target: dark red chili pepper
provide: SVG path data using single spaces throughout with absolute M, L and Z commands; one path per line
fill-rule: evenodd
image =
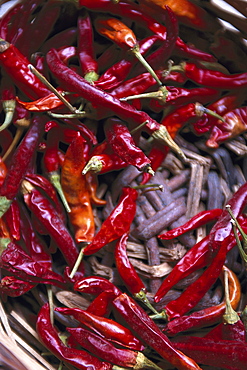
M 4 202 L 6 206 L 2 209 L 1 216 L 7 210 L 10 204 L 17 194 L 22 178 L 24 177 L 30 163 L 33 158 L 34 153 L 44 132 L 44 126 L 46 121 L 44 117 L 38 116 L 33 117 L 32 125 L 20 143 L 12 157 L 10 165 L 4 182 L 0 189 L 1 203 Z
M 195 311 L 187 316 L 182 316 L 174 319 L 167 323 L 164 330 L 167 335 L 172 335 L 189 330 L 193 330 L 215 324 L 221 320 L 225 310 L 226 305 L 224 301 L 217 305 L 212 307 L 208 307 L 199 311 Z M 241 297 L 241 288 L 240 283 L 237 277 L 231 270 L 227 269 L 229 276 L 229 286 L 230 288 L 229 293 L 231 305 L 235 309 L 237 308 Z M 228 339 L 226 338 L 220 338 L 223 339 Z
M 59 81 L 66 85 L 66 88 L 71 91 L 76 92 L 86 99 L 92 102 L 93 105 L 104 107 L 108 110 L 108 114 L 112 115 L 114 113 L 121 119 L 135 125 L 135 127 L 142 124 L 147 121 L 145 127 L 151 135 L 171 146 L 181 155 L 183 154 L 176 144 L 171 140 L 165 128 L 143 111 L 138 111 L 126 103 L 121 102 L 109 94 L 91 85 L 84 79 L 72 70 L 64 65 L 59 58 L 56 50 L 52 49 L 47 54 L 47 63 L 52 72 Z
M 112 365 L 101 361 L 97 358 L 85 351 L 67 347 L 62 341 L 59 337 L 58 332 L 52 324 L 50 317 L 50 308 L 47 302 L 40 310 L 38 314 L 36 325 L 36 329 L 40 339 L 47 349 L 57 356 L 60 360 L 79 369 L 84 370 L 92 369 L 97 370 L 109 370 L 113 368 Z
M 229 90 L 233 89 L 246 88 L 247 84 L 247 73 L 230 74 L 226 74 L 222 72 L 211 69 L 207 69 L 199 66 L 195 63 L 187 62 L 182 64 L 182 68 L 187 78 L 198 84 L 206 87 L 210 87 L 217 88 L 223 90 Z
M 65 288 L 65 280 L 58 274 L 50 270 L 46 266 L 39 262 L 35 261 L 22 250 L 20 246 L 11 241 L 1 255 L 0 260 L 0 264 L 1 268 L 7 271 L 12 275 L 18 278 L 31 283 L 39 283 L 52 284 L 57 286 L 63 289 Z
M 209 247 L 209 235 L 208 235 L 193 246 L 182 258 L 175 266 L 172 270 L 168 276 L 163 282 L 159 289 L 156 293 L 154 298 L 155 302 L 159 302 L 162 297 L 177 283 L 182 279 L 186 277 L 191 273 L 206 266 L 211 260 L 210 252 Z M 226 241 L 228 244 L 228 252 L 236 245 L 235 237 L 232 232 Z M 246 220 L 238 218 L 241 225 L 245 230 L 246 227 Z
M 35 99 L 43 97 L 50 94 L 50 92 L 44 84 L 32 73 L 28 67 L 30 63 L 26 57 L 13 45 L 4 40 L 0 39 L 0 63 L 3 67 L 6 72 L 11 78 L 18 88 L 31 99 Z
M 153 173 L 153 171 L 150 166 L 150 161 L 139 147 L 137 147 L 131 134 L 127 127 L 119 120 L 115 118 L 111 118 L 106 121 L 104 127 L 106 138 L 112 148 L 113 152 L 119 156 L 123 161 L 130 165 L 134 165 L 136 167 L 141 171 Z
M 90 255 L 95 253 L 99 250 L 104 246 L 109 243 L 120 238 L 124 234 L 129 231 L 130 227 L 135 215 L 136 209 L 136 201 L 138 194 L 137 190 L 129 187 L 124 187 L 120 198 L 116 206 L 108 217 L 103 223 L 100 229 L 93 239 L 91 243 L 84 248 L 83 253 L 85 255 Z
M 74 285 L 74 290 L 94 295 L 98 295 L 103 292 L 105 291 L 109 291 L 113 293 L 116 297 L 122 293 L 121 290 L 108 280 L 104 278 L 97 276 L 88 276 L 90 277 L 83 278 L 77 281 Z
M 85 10 L 85 13 L 79 16 L 77 21 L 78 35 L 78 53 L 80 64 L 81 69 L 84 77 L 87 81 L 92 82 L 96 81 L 98 78 L 98 64 L 95 58 L 93 47 L 93 30 L 91 20 L 89 15 Z
M 161 143 L 154 143 L 153 147 L 152 147 L 150 153 L 149 151 L 148 158 L 150 159 L 151 163 L 151 167 L 155 173 L 159 167 L 160 167 L 166 156 L 169 151 L 169 148 L 167 147 L 163 147 L 159 144 Z M 148 182 L 151 177 L 151 174 L 145 172 L 145 173 L 142 174 L 142 179 L 141 184 L 144 184 Z
M 176 228 L 166 232 L 163 234 L 158 235 L 159 238 L 167 240 L 175 238 L 187 232 L 202 226 L 210 222 L 217 220 L 223 212 L 222 209 L 211 209 L 213 210 L 208 210 L 202 211 L 190 219 L 189 221 L 182 225 Z
M 0 37 L 11 41 L 10 30 L 11 26 L 13 26 L 13 23 L 12 23 L 16 15 L 20 15 L 20 11 L 23 5 L 24 4 L 18 3 L 13 6 L 9 8 L 7 12 L 1 17 L 0 22 Z
M 79 344 L 84 348 L 94 354 L 98 356 L 105 361 L 108 361 L 118 366 L 129 368 L 148 369 L 154 369 L 159 370 L 162 369 L 147 358 L 140 352 L 136 352 L 129 349 L 117 348 L 108 340 L 101 337 L 81 327 L 79 328 L 67 328 L 66 329 Z
M 112 65 L 101 75 L 97 81 L 95 81 L 94 85 L 104 90 L 110 90 L 117 87 L 122 84 L 122 83 L 127 76 L 131 70 L 133 66 L 132 62 L 126 59 L 121 59 L 121 60 Z
M 120 314 L 129 325 L 129 326 L 144 343 L 149 346 L 157 352 L 179 370 L 185 370 L 200 369 L 200 367 L 190 358 L 185 355 L 181 352 L 176 350 L 166 335 L 163 334 L 154 322 L 140 306 L 138 306 L 136 302 L 127 295 L 128 294 L 123 293 L 116 298 L 113 302 L 114 309 Z
M 138 339 L 133 335 L 129 329 L 114 321 L 110 319 L 100 317 L 89 312 L 76 308 L 57 307 L 55 310 L 63 314 L 67 315 L 71 315 L 83 325 L 90 329 L 99 335 L 108 340 L 121 346 L 127 347 L 133 350 L 143 351 L 144 347 Z
M 6 295 L 12 297 L 18 297 L 24 294 L 33 288 L 37 284 L 33 284 L 26 281 L 21 280 L 13 276 L 6 276 L 1 279 L 0 284 L 0 295 L 2 296 Z
M 57 246 L 61 251 L 70 269 L 73 267 L 78 257 L 78 251 L 74 241 L 61 218 L 59 216 L 55 208 L 49 200 L 37 189 L 28 181 L 24 180 L 22 186 L 22 191 L 24 196 L 24 200 L 28 207 L 40 221 L 55 242 Z M 79 279 L 84 272 L 84 268 L 81 262 L 78 272 L 77 276 Z
M 182 338 L 178 337 L 173 340 L 173 344 L 177 349 L 182 351 L 197 361 L 201 364 L 232 370 L 245 370 L 246 366 L 247 347 L 245 342 L 244 344 L 237 341 L 222 340 L 222 341 L 217 340 L 215 341 L 210 339 L 192 336 L 185 336 Z
M 0 187 L 2 186 L 7 175 L 7 168 L 5 163 L 3 161 L 1 156 L 0 158 Z
M 76 43 L 77 37 L 77 31 L 78 33 L 77 27 L 72 27 L 63 30 L 57 33 L 45 41 L 41 48 L 40 47 L 41 52 L 45 55 L 51 48 L 55 48 L 59 49 L 63 48 L 70 47 Z
M 27 19 L 27 24 L 23 27 L 22 32 L 17 35 L 14 39 L 14 43 L 15 47 L 19 49 L 23 54 L 29 58 L 31 55 L 33 53 L 39 49 L 52 31 L 55 24 L 58 19 L 60 14 L 61 8 L 60 4 L 53 2 L 51 3 L 49 2 L 44 4 L 34 16 L 31 17 L 34 19 Z M 29 36 L 32 35 L 32 37 Z

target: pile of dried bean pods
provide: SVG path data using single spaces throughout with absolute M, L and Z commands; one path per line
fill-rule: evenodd
M 232 14 L 208 0 L 21 0 L 14 2 L 0 1 L 1 6 L 7 6 L 0 18 L 0 241 L 1 293 L 0 310 L 0 365 L 7 370 L 76 370 L 165 369 L 246 370 L 247 354 L 246 332 L 247 328 L 247 221 L 246 216 L 247 192 L 247 45 L 247 7 L 242 0 L 225 1 L 241 14 Z M 222 20 L 234 27 L 229 29 Z

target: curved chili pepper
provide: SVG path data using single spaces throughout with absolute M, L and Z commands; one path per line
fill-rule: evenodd
M 75 231 L 75 240 L 78 242 L 91 242 L 93 238 L 95 230 L 95 226 L 93 212 L 90 200 L 90 195 L 88 189 L 86 177 L 81 174 L 86 162 L 85 157 L 85 148 L 89 147 L 78 131 L 76 136 L 72 141 L 66 152 L 61 171 L 61 183 L 64 194 L 70 208 L 69 218 Z
M 89 15 L 86 11 L 85 13 L 79 16 L 77 21 L 78 35 L 78 53 L 80 64 L 84 78 L 89 82 L 93 82 L 98 79 L 98 64 L 96 60 L 94 55 L 93 44 L 93 30 L 91 20 Z
M 103 223 L 100 229 L 93 239 L 92 242 L 83 249 L 83 255 L 89 255 L 94 254 L 104 246 L 109 243 L 120 238 L 124 234 L 129 231 L 130 227 L 135 215 L 136 209 L 136 201 L 138 194 L 137 190 L 129 187 L 124 187 L 120 198 L 116 206 L 108 217 Z
M 200 367 L 190 358 L 185 355 L 181 352 L 176 350 L 173 345 L 167 337 L 167 336 L 163 334 L 154 322 L 141 307 L 137 305 L 135 301 L 129 297 L 124 293 L 115 298 L 113 302 L 113 306 L 129 325 L 129 326 L 138 336 L 146 345 L 148 345 L 158 353 L 165 359 L 179 370 L 185 370 L 200 369 Z
M 184 156 L 180 149 L 170 138 L 165 128 L 143 111 L 138 111 L 126 103 L 121 102 L 109 94 L 91 85 L 84 79 L 72 70 L 64 65 L 59 58 L 57 52 L 53 49 L 47 53 L 47 62 L 53 74 L 70 90 L 79 94 L 86 99 L 90 101 L 95 105 L 103 107 L 107 109 L 110 115 L 114 112 L 119 118 L 134 124 L 135 126 L 144 122 L 147 121 L 145 127 L 152 135 L 161 141 L 163 141 L 168 145 L 174 148 L 180 155 Z
M 123 366 L 129 368 L 148 369 L 152 369 L 159 370 L 162 369 L 147 358 L 140 352 L 133 351 L 129 349 L 117 348 L 108 340 L 101 337 L 81 327 L 79 328 L 67 328 L 66 329 L 79 344 L 84 348 L 89 351 L 98 356 L 105 361 L 108 361 L 118 366 Z
M 100 317 L 89 312 L 76 308 L 57 307 L 55 310 L 63 314 L 67 315 L 71 315 L 83 325 L 87 327 L 96 333 L 109 341 L 117 344 L 131 349 L 140 351 L 144 349 L 144 347 L 140 341 L 133 335 L 129 329 L 114 321 L 110 319 Z
M 216 220 L 219 218 L 223 211 L 222 209 L 211 209 L 213 210 L 208 210 L 202 211 L 190 219 L 189 221 L 182 225 L 176 228 L 166 232 L 163 234 L 158 235 L 159 238 L 167 240 L 175 238 L 187 232 L 202 226 L 208 223 Z
M 34 287 L 37 285 L 33 284 L 26 281 L 21 280 L 13 276 L 6 276 L 1 279 L 0 284 L 0 292 L 1 296 L 6 295 L 12 297 L 18 297 L 26 293 Z
M 12 79 L 18 88 L 31 99 L 35 99 L 43 97 L 50 94 L 50 92 L 44 84 L 32 73 L 28 67 L 30 63 L 26 57 L 13 45 L 2 39 L 0 39 L 0 63 L 3 67 L 6 72 Z
M 2 123 L 0 127 L 0 131 L 2 131 L 8 127 L 12 122 L 15 113 L 16 103 L 15 97 L 16 93 L 15 88 L 13 84 L 7 76 L 3 76 L 2 80 L 1 81 L 1 90 L 0 94 L 2 106 L 3 110 L 5 114 L 4 122 Z
M 5 204 L 1 211 L 1 217 L 8 208 L 10 204 L 17 194 L 21 181 L 24 176 L 33 157 L 34 152 L 38 145 L 42 135 L 44 132 L 44 126 L 46 121 L 44 117 L 38 116 L 33 117 L 32 125 L 20 143 L 11 159 L 11 163 L 8 170 L 7 175 L 3 184 L 0 189 L 0 194 L 1 204 Z
M 164 330 L 168 335 L 172 335 L 189 330 L 193 330 L 215 324 L 221 320 L 225 310 L 226 305 L 225 301 L 215 306 L 206 308 L 202 310 L 194 312 L 187 316 L 182 316 L 174 319 L 167 323 Z M 241 296 L 241 288 L 240 283 L 237 277 L 231 270 L 227 269 L 229 278 L 229 291 L 230 301 L 233 309 L 237 309 Z M 224 265 L 224 269 L 226 268 Z
M 28 181 L 24 180 L 22 186 L 22 190 L 24 197 L 25 202 L 28 207 L 40 221 L 41 223 L 46 229 L 48 233 L 56 243 L 57 246 L 61 251 L 70 269 L 73 267 L 78 257 L 78 251 L 74 241 L 61 218 L 59 216 L 55 208 L 49 200 L 37 189 Z M 84 268 L 81 262 L 78 272 L 77 277 L 81 277 L 84 273 Z
M 87 370 L 91 368 L 95 370 L 108 370 L 112 369 L 112 365 L 101 361 L 97 358 L 85 351 L 67 347 L 62 341 L 59 337 L 58 333 L 54 326 L 52 325 L 50 317 L 50 308 L 48 303 L 43 305 L 38 314 L 36 325 L 36 329 L 40 339 L 47 349 L 57 356 L 60 360 L 79 369 L 83 370 Z
M 11 41 L 10 30 L 11 26 L 13 26 L 13 23 L 12 23 L 14 20 L 16 15 L 20 15 L 20 11 L 23 5 L 24 4 L 18 3 L 15 4 L 15 5 L 9 8 L 1 18 L 0 21 L 0 37 Z

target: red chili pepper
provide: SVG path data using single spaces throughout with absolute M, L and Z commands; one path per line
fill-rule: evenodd
M 116 206 L 108 217 L 103 223 L 100 229 L 93 239 L 91 243 L 84 248 L 83 253 L 85 255 L 90 255 L 95 253 L 99 250 L 104 246 L 109 243 L 120 238 L 124 234 L 129 231 L 130 227 L 135 215 L 136 209 L 136 201 L 138 194 L 137 190 L 129 187 L 122 188 L 122 193 L 117 205 Z
M 110 110 L 109 115 L 116 114 L 119 118 L 134 124 L 135 126 L 141 124 L 147 121 L 145 127 L 151 135 L 171 146 L 181 155 L 183 154 L 176 144 L 171 140 L 165 128 L 143 111 L 138 111 L 131 107 L 129 104 L 121 102 L 105 92 L 91 85 L 84 79 L 72 70 L 64 65 L 60 60 L 56 51 L 53 49 L 47 53 L 47 62 L 49 67 L 56 78 L 63 82 L 68 90 L 75 92 L 93 103 L 93 105 L 100 106 Z
M 96 81 L 98 78 L 98 64 L 95 58 L 93 47 L 93 30 L 91 20 L 89 15 L 85 10 L 85 13 L 79 16 L 77 21 L 78 35 L 78 54 L 83 76 L 87 81 L 92 82 Z
M 57 246 L 61 251 L 70 269 L 73 267 L 78 257 L 78 251 L 74 241 L 61 218 L 59 216 L 55 208 L 49 200 L 37 189 L 28 181 L 24 180 L 22 186 L 22 190 L 24 197 L 25 202 L 28 207 L 40 221 L 55 242 Z M 84 272 L 84 268 L 82 262 L 78 271 L 77 277 L 79 278 Z
M 0 195 L 1 203 L 5 202 L 5 206 L 2 210 L 1 215 L 7 210 L 10 204 L 17 194 L 22 179 L 25 175 L 27 170 L 30 163 L 33 158 L 34 153 L 44 132 L 44 126 L 46 121 L 44 117 L 38 116 L 33 118 L 32 124 L 30 128 L 26 134 L 17 148 L 11 160 L 7 175 L 3 184 L 0 189 Z
M 94 354 L 98 356 L 105 361 L 108 361 L 118 366 L 130 368 L 147 369 L 153 369 L 159 370 L 162 369 L 147 358 L 140 352 L 136 352 L 129 349 L 117 348 L 109 341 L 81 327 L 79 328 L 67 328 L 66 329 L 72 336 L 82 347 Z
M 28 67 L 30 63 L 26 57 L 13 45 L 4 40 L 0 39 L 0 63 L 3 67 L 6 72 L 12 79 L 18 88 L 31 99 L 35 99 L 40 98 L 46 96 L 50 94 L 50 92 L 44 84 L 32 73 Z
M 195 63 L 187 62 L 182 65 L 183 71 L 188 78 L 194 82 L 205 87 L 210 87 L 217 88 L 223 90 L 229 90 L 233 89 L 246 88 L 247 82 L 247 73 L 230 74 L 226 74 L 220 71 L 218 71 L 211 69 L 207 69 L 199 66 Z
M 71 27 L 58 32 L 44 42 L 40 50 L 45 55 L 51 48 L 55 48 L 59 49 L 73 46 L 70 46 L 75 44 L 77 39 L 77 27 Z
M 6 248 L 1 255 L 0 260 L 0 264 L 1 268 L 7 271 L 12 275 L 18 278 L 31 283 L 42 283 L 55 285 L 63 289 L 65 288 L 65 280 L 58 274 L 50 270 L 46 266 L 39 262 L 35 261 L 23 251 L 21 247 L 14 242 L 10 242 Z
M 16 15 L 20 15 L 20 11 L 23 5 L 24 4 L 18 3 L 13 6 L 9 8 L 1 18 L 0 21 L 0 37 L 11 41 L 10 30 L 13 25 L 12 20 L 13 22 L 16 16 Z
M 155 302 L 159 302 L 162 297 L 177 283 L 182 279 L 186 277 L 191 273 L 195 271 L 204 267 L 211 262 L 211 259 L 209 247 L 209 235 L 208 235 L 193 246 L 182 258 L 175 266 L 172 270 L 168 276 L 163 282 L 159 289 L 156 293 L 154 298 Z M 228 237 L 226 241 L 228 244 L 228 251 L 230 251 L 236 244 L 235 238 L 232 232 Z M 239 222 L 244 229 L 246 228 L 246 220 L 238 218 Z
M 190 330 L 193 330 L 215 324 L 221 320 L 225 310 L 226 304 L 223 300 L 223 302 L 215 306 L 206 308 L 192 313 L 189 315 L 176 318 L 167 323 L 164 330 L 167 335 L 173 335 Z M 237 309 L 241 296 L 241 288 L 240 283 L 237 277 L 231 270 L 227 269 L 229 276 L 229 291 L 230 301 L 233 309 Z M 223 339 L 228 339 L 226 338 L 220 338 Z
M 106 290 L 106 291 L 101 292 L 97 297 L 96 296 L 87 308 L 87 312 L 88 312 L 101 317 L 107 317 L 109 316 L 112 309 L 111 304 L 114 299 L 115 299 L 116 295 L 111 291 Z
M 1 279 L 0 284 L 0 295 L 2 296 L 6 295 L 12 297 L 18 297 L 26 293 L 33 288 L 36 284 L 29 283 L 29 282 L 21 280 L 13 276 L 6 276 Z
M 117 155 L 113 153 L 114 154 L 110 154 L 102 153 L 104 154 L 93 155 L 89 160 L 82 172 L 84 174 L 88 173 L 90 171 L 100 174 L 107 173 L 107 172 L 119 170 L 126 167 L 128 164 L 124 161 Z
M 104 291 L 108 291 L 112 292 L 116 296 L 115 297 L 121 294 L 122 292 L 112 283 L 108 280 L 104 278 L 97 276 L 88 276 L 90 277 L 83 278 L 77 281 L 74 285 L 74 290 L 94 295 L 98 295 Z
M 228 112 L 223 116 L 224 122 L 219 121 L 217 120 L 210 133 L 210 136 L 206 143 L 207 147 L 216 148 L 220 145 L 219 144 L 227 140 L 229 140 L 241 134 L 247 130 L 247 106 L 241 107 Z
M 193 358 L 201 364 L 232 370 L 245 370 L 246 366 L 247 347 L 245 343 L 243 344 L 237 341 L 233 341 L 223 340 L 221 341 L 217 340 L 215 341 L 210 339 L 192 336 L 187 336 L 182 338 L 180 337 L 174 339 L 173 344 L 177 349 L 182 351 Z
M 89 312 L 76 308 L 57 307 L 55 310 L 63 314 L 67 315 L 71 315 L 83 325 L 90 329 L 102 337 L 112 342 L 125 347 L 135 350 L 141 351 L 145 348 L 141 343 L 132 333 L 129 329 L 114 321 L 110 319 L 100 317 Z
M 52 324 L 50 317 L 50 308 L 48 302 L 42 306 L 39 312 L 37 319 L 36 325 L 36 329 L 40 339 L 47 349 L 51 351 L 55 355 L 62 361 L 69 365 L 75 366 L 77 368 L 83 370 L 87 370 L 91 368 L 95 370 L 108 370 L 112 369 L 112 365 L 101 361 L 97 358 L 85 351 L 77 349 L 67 347 L 62 341 L 59 337 L 58 332 Z
M 5 163 L 3 161 L 1 156 L 0 158 L 0 187 L 2 186 L 7 175 L 7 168 Z
M 189 221 L 182 225 L 176 228 L 159 235 L 157 236 L 161 239 L 167 240 L 175 238 L 187 232 L 202 226 L 208 223 L 216 220 L 220 217 L 222 213 L 222 209 L 210 209 L 212 210 L 208 210 L 202 211 L 190 219 Z
M 176 350 L 166 335 L 163 334 L 154 322 L 141 307 L 137 305 L 135 301 L 129 297 L 124 293 L 115 298 L 113 302 L 114 309 L 120 314 L 129 325 L 129 326 L 144 343 L 149 346 L 158 353 L 166 360 L 178 369 L 181 370 L 185 370 L 200 369 L 200 367 L 190 358 L 185 355 L 181 352 Z
M 107 120 L 104 127 L 107 140 L 112 148 L 113 152 L 119 156 L 123 161 L 130 165 L 136 166 L 140 171 L 149 172 L 153 175 L 153 171 L 150 166 L 150 161 L 139 147 L 137 147 L 131 134 L 127 127 L 120 121 L 116 118 L 112 118 Z

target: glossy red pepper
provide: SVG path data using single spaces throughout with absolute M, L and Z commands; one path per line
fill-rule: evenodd
M 50 351 L 62 361 L 77 368 L 81 370 L 87 370 L 91 368 L 95 370 L 108 370 L 112 369 L 112 365 L 106 362 L 101 361 L 97 358 L 85 351 L 73 348 L 70 348 L 65 345 L 60 338 L 57 330 L 52 324 L 50 317 L 50 308 L 48 303 L 43 305 L 38 314 L 36 325 L 36 329 L 40 339 L 47 349 Z
M 88 276 L 90 277 L 83 278 L 77 281 L 74 285 L 74 290 L 94 295 L 98 295 L 105 291 L 109 291 L 113 293 L 115 297 L 121 294 L 121 290 L 108 280 L 102 277 L 96 276 Z
M 160 370 L 161 368 L 155 364 L 146 357 L 140 352 L 133 351 L 129 349 L 118 348 L 114 346 L 111 342 L 81 327 L 79 328 L 67 328 L 66 329 L 72 336 L 82 347 L 94 354 L 98 356 L 105 361 L 108 361 L 118 366 L 122 366 L 126 368 L 150 369 Z
M 102 337 L 112 342 L 125 347 L 129 348 L 133 350 L 137 350 L 141 351 L 145 348 L 140 341 L 135 337 L 129 329 L 123 326 L 115 321 L 95 315 L 87 311 L 76 308 L 57 307 L 55 310 L 63 314 L 67 315 L 71 315 L 77 320 L 84 326 L 85 326 Z
M 90 304 L 87 308 L 87 312 L 88 312 L 101 317 L 109 317 L 110 314 L 112 310 L 111 304 L 114 299 L 115 299 L 116 295 L 112 291 L 108 290 L 102 292 L 92 300 Z
M 149 346 L 158 353 L 165 359 L 179 370 L 185 370 L 200 369 L 200 367 L 190 358 L 185 355 L 181 352 L 176 350 L 166 335 L 163 334 L 154 322 L 142 308 L 138 306 L 136 302 L 130 298 L 127 294 L 123 293 L 116 298 L 113 302 L 114 309 L 120 314 L 129 325 L 129 326 L 144 343 Z
M 6 276 L 1 279 L 0 284 L 0 294 L 2 297 L 6 295 L 12 297 L 18 297 L 26 293 L 34 287 L 37 285 L 33 284 L 26 281 L 21 280 L 13 276 Z
M 215 306 L 209 307 L 192 313 L 186 316 L 182 316 L 174 319 L 167 323 L 164 330 L 167 335 L 173 335 L 190 330 L 194 330 L 200 328 L 209 326 L 219 322 L 222 318 L 225 311 L 226 304 L 223 300 L 223 302 Z M 231 270 L 227 269 L 229 278 L 229 296 L 231 305 L 233 309 L 237 309 L 241 296 L 241 288 L 240 283 L 237 277 Z M 223 337 L 220 339 L 228 339 Z M 226 269 L 225 265 L 223 269 Z
M 104 246 L 109 243 L 120 238 L 124 234 L 129 231 L 130 227 L 135 215 L 136 209 L 136 201 L 138 194 L 137 190 L 129 187 L 122 188 L 122 193 L 117 205 L 116 206 L 108 217 L 103 223 L 100 229 L 93 239 L 92 242 L 83 249 L 83 255 L 89 255 L 94 254 Z
M 18 241 L 21 237 L 20 232 L 20 212 L 19 205 L 16 199 L 14 199 L 9 208 L 3 216 L 3 217 L 7 224 L 9 229 L 9 231 L 13 239 Z
M 29 165 L 33 158 L 34 153 L 44 132 L 44 127 L 46 120 L 44 117 L 38 116 L 33 117 L 32 125 L 20 143 L 11 159 L 11 162 L 4 182 L 0 189 L 1 203 L 4 202 L 5 206 L 2 210 L 1 215 L 7 210 L 10 204 L 17 194 L 18 192 L 21 181 L 25 175 Z
M 31 99 L 35 99 L 43 97 L 50 94 L 50 92 L 44 84 L 30 71 L 29 66 L 30 62 L 14 45 L 4 40 L 0 39 L 0 63 L 6 72 L 12 79 L 18 88 L 26 95 Z

